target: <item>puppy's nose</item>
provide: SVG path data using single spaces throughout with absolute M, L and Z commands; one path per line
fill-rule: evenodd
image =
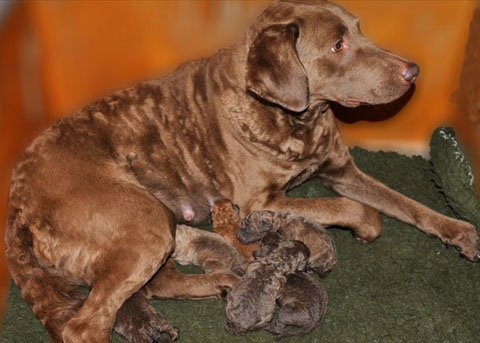
M 420 70 L 418 65 L 414 63 L 409 63 L 406 69 L 402 75 L 405 81 L 411 82 L 411 83 L 415 82 Z

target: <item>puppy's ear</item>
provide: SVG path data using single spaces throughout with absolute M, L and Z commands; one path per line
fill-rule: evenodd
M 246 85 L 247 89 L 263 99 L 281 106 L 286 109 L 295 112 L 300 112 L 305 110 L 309 105 L 309 96 L 308 79 L 303 66 L 300 61 L 296 49 L 296 43 L 299 33 L 299 29 L 297 24 L 279 24 L 270 26 L 259 33 L 250 47 L 248 52 L 247 63 Z

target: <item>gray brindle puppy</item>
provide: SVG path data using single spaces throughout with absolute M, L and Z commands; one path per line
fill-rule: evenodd
M 245 274 L 239 282 L 235 285 L 227 296 L 225 310 L 225 320 L 224 327 L 229 333 L 236 334 L 243 334 L 249 331 L 263 328 L 270 322 L 274 314 L 276 301 L 285 285 L 287 276 L 299 270 L 305 270 L 309 253 L 308 249 L 304 244 L 299 241 L 284 241 L 278 242 L 278 237 L 273 245 L 277 246 L 268 254 L 259 256 L 253 261 L 248 266 Z M 270 239 L 268 234 L 264 239 Z
M 372 44 L 360 32 L 358 19 L 340 7 L 326 1 L 290 1 L 274 2 L 261 14 L 237 43 L 209 57 L 187 62 L 165 77 L 141 83 L 93 103 L 59 121 L 33 141 L 20 158 L 12 173 L 6 233 L 6 256 L 11 275 L 36 316 L 48 329 L 53 342 L 109 343 L 114 324 L 122 330 L 130 341 L 153 342 L 159 334 L 148 301 L 128 300 L 152 279 L 174 249 L 176 223 L 202 224 L 208 221 L 210 208 L 218 199 L 230 199 L 246 213 L 265 209 L 298 214 L 322 225 L 338 225 L 350 228 L 358 239 L 364 242 L 374 241 L 381 233 L 380 212 L 415 226 L 424 232 L 456 247 L 469 260 L 476 261 L 478 256 L 478 234 L 471 224 L 444 216 L 393 190 L 361 172 L 355 165 L 339 134 L 329 103 L 336 102 L 348 107 L 388 103 L 402 96 L 412 85 L 418 74 L 418 66 Z M 286 191 L 312 177 L 318 178 L 343 197 L 327 199 L 298 199 L 285 197 Z M 145 321 L 140 327 L 126 318 L 115 323 L 116 314 L 126 301 Z M 87 299 L 77 288 L 81 283 L 92 289 Z

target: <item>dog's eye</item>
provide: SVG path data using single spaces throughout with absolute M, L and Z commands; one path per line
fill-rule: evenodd
M 343 50 L 343 40 L 339 40 L 331 49 L 332 52 L 339 52 Z

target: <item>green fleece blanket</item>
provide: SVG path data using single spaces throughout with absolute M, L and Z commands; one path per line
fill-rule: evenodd
M 330 230 L 334 237 L 338 252 L 338 262 L 332 273 L 326 278 L 321 280 L 327 291 L 329 298 L 327 313 L 323 322 L 310 334 L 283 340 L 287 342 L 333 342 L 338 343 L 357 342 L 478 342 L 480 338 L 480 264 L 474 264 L 461 258 L 455 249 L 446 247 L 437 239 L 429 238 L 415 228 L 383 216 L 383 234 L 372 244 L 357 244 L 349 231 L 336 228 Z M 432 161 L 419 157 L 408 157 L 391 152 L 370 152 L 357 147 L 351 151 L 359 168 L 396 190 L 444 214 L 468 219 L 479 227 L 479 200 L 473 189 L 468 165 L 457 145 L 450 128 L 440 128 L 434 133 L 431 144 Z M 216 300 L 191 301 L 187 300 L 162 300 L 153 302 L 154 306 L 179 328 L 181 342 L 273 342 L 275 337 L 265 332 L 254 332 L 241 336 L 231 336 L 223 328 L 223 304 Z M 12 283 L 8 301 L 8 308 L 3 323 L 2 342 L 15 343 L 49 342 L 48 335 L 21 297 L 19 289 Z M 333 195 L 316 180 L 312 180 L 291 191 L 288 195 L 298 197 L 323 197 Z M 115 333 L 112 342 L 124 342 Z

